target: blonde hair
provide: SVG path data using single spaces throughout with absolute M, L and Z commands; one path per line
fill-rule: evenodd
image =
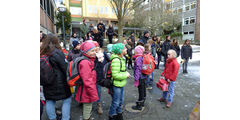
M 167 53 L 170 54 L 172 54 L 175 59 L 177 56 L 177 54 L 175 50 L 171 49 L 170 50 L 169 49 Z
M 98 32 L 97 28 L 94 28 L 93 31 L 93 33 L 98 33 Z

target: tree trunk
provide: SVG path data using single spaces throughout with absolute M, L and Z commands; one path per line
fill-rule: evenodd
M 123 31 L 122 21 L 120 20 L 118 20 L 118 43 L 122 43 Z

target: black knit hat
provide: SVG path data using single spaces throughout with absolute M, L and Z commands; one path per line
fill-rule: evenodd
M 79 42 L 75 40 L 76 41 L 72 41 L 74 42 L 72 43 L 74 48 L 79 44 L 81 44 Z

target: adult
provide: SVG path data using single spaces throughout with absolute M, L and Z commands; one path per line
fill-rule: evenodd
M 162 55 L 162 44 L 161 39 L 162 38 L 158 37 L 156 43 L 156 52 L 158 57 L 158 61 L 157 59 L 158 63 L 156 67 L 158 70 L 159 68 L 159 67 Z
M 172 49 L 176 51 L 177 54 L 177 58 L 180 54 L 180 48 L 177 40 L 175 39 L 173 39 L 173 43 L 172 41 L 170 49 Z
M 139 41 L 140 42 L 144 43 L 142 44 L 147 44 L 147 42 L 149 38 L 150 35 L 148 31 L 144 31 L 144 36 L 141 37 Z
M 101 32 L 99 32 L 95 27 L 93 31 L 93 37 L 94 35 L 93 41 L 97 41 L 100 47 L 102 48 L 103 46 L 103 41 L 102 37 Z
M 73 47 L 73 41 L 78 41 L 80 43 L 79 37 L 78 39 L 77 37 L 77 33 L 74 32 L 71 37 L 70 40 L 71 47 Z
M 89 26 L 89 33 L 90 31 L 92 35 L 94 27 L 94 24 L 91 23 Z
M 83 24 L 80 24 L 80 34 L 81 32 L 80 36 L 84 39 L 84 37 L 87 33 L 88 31 L 88 27 L 85 22 L 85 19 L 83 19 Z
M 132 32 L 130 37 L 129 38 L 131 41 L 132 42 L 132 46 L 131 46 L 133 50 L 135 48 L 135 44 L 136 40 L 134 34 L 134 32 Z
M 104 26 L 103 21 L 100 21 L 97 26 L 98 29 L 101 24 L 102 28 L 101 29 L 103 30 L 101 30 L 104 34 L 105 30 L 105 24 Z
M 108 39 L 109 39 L 109 43 L 112 44 L 112 40 L 114 33 L 114 29 L 112 25 L 109 25 L 109 27 L 107 31 Z
M 67 83 L 66 72 L 67 68 L 67 64 L 65 61 L 65 57 L 63 53 L 62 54 L 62 49 L 58 41 L 59 41 L 57 37 L 56 36 L 52 34 L 48 34 L 45 40 L 44 40 L 40 49 L 40 56 L 44 55 L 49 56 L 49 63 L 51 66 L 53 71 L 52 74 L 55 74 L 55 79 L 52 80 L 52 82 L 46 85 L 46 84 L 41 83 L 43 86 L 43 90 L 46 101 L 46 112 L 50 120 L 59 119 L 59 116 L 56 116 L 55 107 L 55 102 L 59 100 L 63 100 L 62 111 L 62 120 L 69 120 L 70 118 L 71 98 L 71 93 L 70 88 Z M 45 81 L 47 80 L 42 80 Z
M 98 30 L 102 38 L 104 38 L 104 30 L 102 25 L 99 25 L 98 28 Z
M 162 52 L 164 56 L 164 67 L 166 65 L 166 61 L 168 56 L 167 57 L 167 53 L 171 46 L 170 41 L 171 43 L 170 38 L 170 36 L 166 36 L 166 39 L 163 44 L 162 51 Z
M 190 44 L 190 40 L 186 39 L 188 40 L 185 40 L 184 44 L 181 49 L 181 58 L 184 59 L 183 68 L 183 73 L 188 73 L 187 69 L 187 65 L 190 57 L 191 60 L 192 58 L 192 48 Z

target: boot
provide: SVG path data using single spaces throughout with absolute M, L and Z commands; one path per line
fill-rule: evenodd
M 110 117 L 112 116 L 109 116 L 109 120 L 117 120 L 117 115 L 113 115 L 115 116 Z
M 172 103 L 171 102 L 167 102 L 167 103 L 166 107 L 169 108 L 170 108 Z
M 116 120 L 123 120 L 123 118 L 122 113 L 118 113 L 117 116 Z
M 136 106 L 132 106 L 133 111 L 134 110 L 138 110 L 141 111 L 142 109 L 142 107 L 141 102 L 137 101 L 136 104 Z
M 98 114 L 102 115 L 103 113 L 102 107 L 100 102 L 99 104 L 98 102 L 97 106 L 97 110 Z

